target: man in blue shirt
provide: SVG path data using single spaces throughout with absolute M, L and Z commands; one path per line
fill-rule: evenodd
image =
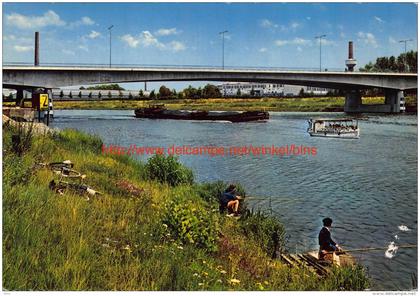
M 229 186 L 222 195 L 220 202 L 223 207 L 228 209 L 228 214 L 237 216 L 239 215 L 238 211 L 239 207 L 239 200 L 243 198 L 242 197 L 238 195 L 236 195 L 236 187 L 234 184 L 230 184 Z

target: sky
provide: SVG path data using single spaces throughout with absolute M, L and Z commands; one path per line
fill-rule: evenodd
M 224 59 L 226 67 L 262 67 L 319 68 L 319 40 L 314 36 L 327 35 L 322 41 L 322 69 L 344 70 L 347 53 L 348 41 L 353 41 L 358 66 L 362 66 L 380 56 L 397 56 L 404 51 L 404 44 L 398 41 L 405 39 L 414 39 L 407 43 L 407 50 L 417 50 L 417 4 L 413 3 L 101 3 L 3 3 L 3 64 L 10 62 L 22 62 L 33 63 L 34 31 L 40 31 L 40 63 L 109 64 L 109 28 L 112 24 L 112 64 L 143 65 L 187 65 L 222 66 L 222 37 L 219 32 L 227 30 L 224 41 L 225 45 Z M 203 82 L 150 83 L 148 88 L 158 88 L 162 83 L 172 88 L 181 89 L 189 85 L 198 86 Z M 128 89 L 139 89 L 143 84 L 123 84 Z

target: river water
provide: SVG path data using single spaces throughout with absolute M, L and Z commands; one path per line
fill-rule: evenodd
M 209 181 L 222 180 L 242 183 L 250 196 L 266 197 L 265 201 L 254 200 L 253 207 L 267 207 L 270 199 L 273 212 L 284 222 L 288 236 L 288 250 L 300 252 L 318 248 L 317 237 L 324 217 L 329 216 L 334 220 L 332 234 L 334 239 L 346 249 L 381 246 L 384 250 L 354 254 L 363 265 L 367 266 L 373 281 L 373 290 L 412 290 L 411 273 L 417 275 L 417 249 L 399 249 L 392 259 L 385 257 L 385 250 L 392 241 L 397 245 L 417 243 L 417 115 L 367 115 L 368 119 L 359 121 L 362 136 L 357 140 L 310 137 L 306 132 L 308 118 L 323 116 L 344 116 L 339 113 L 272 113 L 269 122 L 261 123 L 197 122 L 187 121 L 138 119 L 133 117 L 133 110 L 56 110 L 53 126 L 60 128 L 74 128 L 99 135 L 106 145 L 169 147 L 173 145 L 208 146 L 281 146 L 290 145 L 316 147 L 317 155 L 251 156 L 200 156 L 180 155 L 181 162 L 193 169 L 197 181 Z M 408 226 L 408 232 L 398 229 L 401 225 Z M 143 160 L 147 156 L 133 156 Z

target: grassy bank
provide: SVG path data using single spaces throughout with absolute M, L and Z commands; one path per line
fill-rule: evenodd
M 322 280 L 304 268 L 291 268 L 270 257 L 274 252 L 284 249 L 284 228 L 279 221 L 263 214 L 249 212 L 243 205 L 241 219 L 235 219 L 219 213 L 217 194 L 227 185 L 222 182 L 200 184 L 194 183 L 191 171 L 172 158 L 155 157 L 147 163 L 139 163 L 126 156 L 110 156 L 101 154 L 101 139 L 72 130 L 44 136 L 31 134 L 9 126 L 3 126 L 3 287 L 8 290 L 360 290 L 368 287 L 369 281 L 363 268 L 359 266 L 337 270 Z M 74 169 L 88 175 L 84 182 L 104 194 L 88 199 L 69 189 L 62 196 L 49 189 L 49 181 L 59 177 L 49 170 L 35 167 L 34 163 L 63 161 L 68 159 L 75 163 Z M 278 244 L 273 243 L 273 237 L 277 237 Z
M 54 109 L 133 109 L 146 106 L 151 103 L 164 103 L 170 109 L 206 110 L 210 111 L 215 110 L 229 111 L 234 110 L 259 110 L 288 112 L 311 112 L 334 111 L 343 111 L 344 101 L 344 97 L 316 97 L 312 98 L 263 98 L 259 99 L 253 98 L 227 98 L 171 100 L 149 100 L 143 101 L 121 100 L 99 101 L 54 101 Z M 362 99 L 364 104 L 380 104 L 384 103 L 384 97 L 370 97 Z

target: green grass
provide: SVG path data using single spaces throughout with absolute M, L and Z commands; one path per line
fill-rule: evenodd
M 226 111 L 233 110 L 254 110 L 302 112 L 318 112 L 336 110 L 342 110 L 344 105 L 345 97 L 315 97 L 313 98 L 263 98 L 259 99 L 253 98 L 225 98 L 203 99 L 197 99 L 193 100 L 189 99 L 181 100 L 138 101 L 128 100 L 123 101 L 119 100 L 105 101 L 74 101 L 72 102 L 54 101 L 54 109 L 133 109 L 146 106 L 150 103 L 156 102 L 163 103 L 170 109 L 209 110 L 222 110 Z M 377 104 L 385 102 L 383 97 L 367 97 L 362 99 L 364 104 Z
M 72 130 L 64 130 L 57 135 L 39 136 L 34 135 L 21 156 L 16 155 L 11 139 L 12 135 L 20 132 L 8 127 L 3 127 L 3 287 L 8 290 L 245 290 L 361 290 L 368 287 L 369 280 L 364 269 L 360 267 L 337 270 L 322 281 L 304 268 L 291 269 L 271 257 L 273 246 L 269 244 L 272 231 L 279 231 L 282 237 L 284 229 L 280 222 L 270 217 L 250 214 L 239 220 L 220 215 L 217 200 L 217 192 L 224 187 L 225 183 L 207 184 L 187 183 L 174 186 L 151 179 L 144 163 L 139 163 L 126 156 L 110 156 L 101 154 L 101 139 Z M 60 196 L 48 188 L 49 181 L 57 177 L 50 170 L 34 168 L 35 162 L 55 162 L 67 159 L 75 163 L 75 168 L 88 176 L 84 182 L 104 194 L 86 201 L 84 196 L 68 191 Z M 117 185 L 122 179 L 143 190 L 140 195 L 133 196 L 128 189 Z M 284 247 L 284 239 L 280 238 L 281 246 Z

